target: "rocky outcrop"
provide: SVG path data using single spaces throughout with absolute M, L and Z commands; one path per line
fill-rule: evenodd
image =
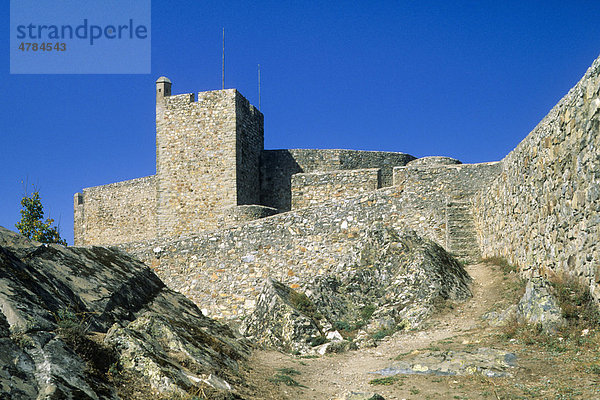
M 556 333 L 559 329 L 567 325 L 567 321 L 563 316 L 563 312 L 558 300 L 554 294 L 550 283 L 540 276 L 534 276 L 529 279 L 525 286 L 525 292 L 517 304 L 513 304 L 501 311 L 491 311 L 483 315 L 482 319 L 486 320 L 491 326 L 504 326 L 516 322 L 520 324 L 533 325 L 537 327 L 545 333 L 550 334 Z
M 482 375 L 488 377 L 501 377 L 512 376 L 511 370 L 515 367 L 517 358 L 515 354 L 501 350 L 489 348 L 480 348 L 474 351 L 433 351 L 419 354 L 419 353 L 409 355 L 403 360 L 396 362 L 393 366 L 374 372 L 384 376 L 390 376 L 401 374 L 438 375 L 444 376 L 453 375 Z
M 353 339 L 353 345 L 365 346 L 396 331 L 418 326 L 431 312 L 437 302 L 448 299 L 455 300 L 465 299 L 471 295 L 469 288 L 470 278 L 460 264 L 442 248 L 430 240 L 423 239 L 411 231 L 396 230 L 385 226 L 377 226 L 365 232 L 355 241 L 349 254 L 354 254 L 352 261 L 342 273 L 313 279 L 305 293 L 301 293 L 273 279 L 269 279 L 260 295 L 254 312 L 245 320 L 242 330 L 247 336 L 259 343 L 293 352 L 308 353 L 342 350 L 350 346 L 343 344 L 342 338 Z
M 524 294 L 516 308 L 516 316 L 518 321 L 539 326 L 544 332 L 549 333 L 555 332 L 561 327 L 566 326 L 566 321 L 563 317 L 561 308 L 557 299 L 551 292 L 550 284 L 544 279 L 539 277 L 532 277 L 527 283 Z
M 100 247 L 72 248 L 29 241 L 10 231 L 0 227 L 0 390 L 2 399 L 111 399 L 132 397 L 135 390 L 135 399 L 184 394 L 200 390 L 217 393 L 214 398 L 237 398 L 234 386 L 239 361 L 248 354 L 248 347 L 245 341 L 236 338 L 230 329 L 205 317 L 191 301 L 167 288 L 149 268 L 121 252 Z

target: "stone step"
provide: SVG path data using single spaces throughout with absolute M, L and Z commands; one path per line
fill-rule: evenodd
M 466 262 L 475 262 L 479 260 L 481 255 L 478 245 L 473 216 L 470 203 L 463 201 L 451 201 L 447 203 L 446 212 L 446 227 L 447 231 L 446 244 L 448 251 L 461 261 Z
M 454 227 L 451 228 L 446 230 L 448 231 L 450 235 L 455 234 L 460 234 L 468 232 L 473 234 L 473 236 L 476 236 L 474 227 L 469 227 L 469 229 L 461 229 Z
M 451 225 L 453 226 L 447 226 L 447 231 L 451 233 L 474 232 L 475 232 L 475 227 L 472 225 L 464 227 Z
M 465 216 L 463 215 L 459 217 L 450 215 L 447 215 L 447 219 L 449 222 L 453 221 L 457 222 L 468 221 L 473 221 L 473 217 L 471 216 Z
M 459 206 L 454 206 L 448 205 L 447 208 L 450 212 L 463 213 L 472 213 L 470 206 L 471 205 Z
M 447 208 L 447 211 L 449 215 L 472 215 L 472 213 L 470 209 L 459 209 Z
M 457 224 L 457 225 L 462 223 L 463 224 L 474 225 L 473 219 L 472 218 L 468 218 L 460 219 L 448 217 L 448 224 Z

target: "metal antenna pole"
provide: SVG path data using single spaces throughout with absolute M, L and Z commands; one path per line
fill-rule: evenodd
M 222 35 L 222 89 L 224 89 L 224 84 L 225 66 L 225 31 L 223 26 Z
M 261 108 L 261 77 L 260 64 L 258 64 L 258 95 L 259 111 Z

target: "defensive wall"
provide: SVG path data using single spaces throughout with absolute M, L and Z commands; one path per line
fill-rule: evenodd
M 498 163 L 433 165 L 411 167 L 402 173 L 406 177 L 416 174 L 402 185 L 367 191 L 348 197 L 333 197 L 315 206 L 297 209 L 260 219 L 239 224 L 229 228 L 176 239 L 162 239 L 122 244 L 117 246 L 150 265 L 168 286 L 183 293 L 197 303 L 209 316 L 217 318 L 238 318 L 253 309 L 256 296 L 268 276 L 273 277 L 297 288 L 304 288 L 313 278 L 324 275 L 349 273 L 353 266 L 349 264 L 360 248 L 357 243 L 370 227 L 379 224 L 400 229 L 408 228 L 444 246 L 447 236 L 447 199 L 461 191 L 461 187 L 468 186 L 470 191 L 461 194 L 466 201 L 472 198 L 472 192 L 487 185 L 499 171 Z M 373 175 L 375 171 L 369 169 L 357 171 L 331 171 L 331 175 L 351 173 Z M 432 168 L 438 172 L 429 174 L 424 171 Z
M 164 76 L 156 81 L 156 172 L 155 176 L 85 189 L 74 197 L 75 245 L 109 245 L 154 238 L 175 238 L 228 227 L 238 223 L 290 210 L 292 206 L 292 178 L 294 174 L 321 172 L 322 181 L 307 178 L 305 191 L 301 186 L 301 177 L 295 183 L 296 194 L 303 193 L 308 197 L 298 203 L 298 207 L 322 202 L 334 196 L 348 196 L 391 185 L 393 167 L 405 165 L 415 157 L 403 153 L 347 150 L 264 150 L 264 116 L 235 89 L 171 95 L 171 81 Z M 361 172 L 349 172 L 366 168 L 374 169 L 372 176 L 365 182 Z M 339 175 L 338 170 L 349 171 Z
M 334 171 L 307 173 L 299 173 L 292 176 L 291 185 L 292 209 L 303 208 L 318 205 L 330 199 L 351 197 L 369 192 L 377 189 L 381 187 L 380 180 L 380 169 L 373 168 L 369 169 L 364 169 L 344 171 Z
M 156 215 L 157 193 L 155 176 L 141 178 L 100 186 L 85 188 L 82 193 L 75 194 L 74 199 L 75 216 L 74 221 L 76 244 L 93 243 L 113 243 L 144 240 L 156 237 Z
M 112 236 L 86 220 L 89 212 L 110 215 L 101 219 L 99 226 L 107 226 L 109 220 L 129 222 L 112 203 L 118 201 L 141 207 L 142 200 L 115 200 L 135 192 L 136 180 L 102 187 L 85 189 L 82 196 L 76 196 L 76 219 L 88 224 L 76 224 L 76 231 L 85 231 L 80 237 L 108 235 L 110 239 L 133 238 L 112 242 L 150 265 L 168 285 L 190 297 L 211 316 L 219 318 L 238 318 L 253 309 L 256 295 L 269 275 L 297 288 L 303 288 L 316 276 L 347 273 L 353 266 L 348 264 L 360 249 L 357 242 L 371 226 L 378 225 L 414 229 L 419 235 L 432 239 L 459 257 L 468 261 L 489 256 L 501 256 L 518 265 L 524 273 L 562 271 L 582 277 L 599 299 L 600 263 L 600 98 L 600 59 L 595 61 L 583 78 L 518 146 L 500 162 L 465 164 L 445 157 L 429 157 L 418 159 L 402 153 L 368 152 L 345 150 L 261 150 L 258 165 L 259 190 L 243 189 L 252 197 L 237 196 L 235 201 L 218 203 L 217 229 L 183 232 L 178 236 L 161 236 L 156 233 L 141 233 L 129 226 L 121 236 Z M 159 189 L 161 169 L 157 168 L 157 177 L 142 178 L 150 188 L 153 180 Z M 141 213 L 145 222 L 153 219 L 150 205 Z M 255 198 L 259 197 L 258 204 L 240 204 L 239 198 Z M 236 144 L 236 165 L 240 165 L 238 149 Z M 239 193 L 240 183 L 235 180 L 235 193 Z M 104 208 L 89 203 L 107 202 Z M 242 130 L 236 122 L 236 132 Z
M 380 169 L 380 178 L 379 187 L 388 187 L 392 185 L 393 167 L 402 166 L 415 159 L 412 155 L 396 152 L 345 150 L 341 149 L 286 149 L 284 150 L 266 150 L 262 152 L 261 163 L 261 204 L 285 211 L 292 209 L 292 176 L 296 174 L 346 170 L 353 170 L 375 168 Z
M 543 273 L 564 271 L 579 276 L 588 283 L 596 298 L 600 297 L 600 194 L 600 57 L 593 63 L 584 76 L 521 143 L 502 160 L 502 172 L 487 189 L 476 196 L 474 203 L 474 216 L 484 256 L 500 255 L 517 264 L 526 274 L 536 270 Z

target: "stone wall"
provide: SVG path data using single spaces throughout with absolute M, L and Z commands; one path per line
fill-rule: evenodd
M 220 226 L 225 227 L 229 227 L 241 223 L 267 217 L 278 213 L 277 209 L 259 205 L 239 205 L 230 207 L 224 208 L 222 212 L 222 218 L 219 222 Z
M 266 150 L 261 153 L 261 204 L 285 211 L 290 210 L 292 205 L 291 190 L 291 179 L 294 174 L 326 171 L 376 168 L 381 169 L 381 187 L 388 187 L 392 185 L 392 171 L 394 166 L 403 166 L 416 158 L 405 153 L 330 149 L 321 150 L 309 149 L 292 149 L 288 150 Z
M 501 169 L 500 162 L 488 162 L 490 163 L 466 164 L 438 164 L 432 165 L 414 164 L 404 167 L 395 167 L 393 173 L 394 186 L 416 193 L 431 202 L 437 207 L 445 207 L 448 200 L 457 199 L 468 200 L 477 192 L 489 186 L 497 176 Z
M 77 193 L 74 200 L 74 207 L 75 245 L 85 245 L 90 244 L 103 245 L 121 243 L 127 241 L 137 241 L 156 237 L 156 181 L 155 176 L 141 178 L 100 186 L 85 188 L 83 194 Z
M 454 158 L 443 156 L 426 156 L 411 161 L 406 165 L 409 166 L 416 167 L 433 166 L 446 165 L 461 164 L 462 162 Z
M 363 169 L 343 171 L 344 170 L 293 174 L 291 184 L 292 209 L 307 207 L 318 205 L 328 200 L 335 199 L 341 199 L 360 195 L 370 191 L 377 190 L 380 186 L 380 170 L 374 168 L 370 169 Z
M 600 297 L 598 285 L 600 277 L 600 59 L 596 59 L 582 79 L 514 150 L 504 158 L 502 172 L 488 190 L 476 197 L 475 208 L 477 225 L 484 253 L 488 256 L 496 255 L 506 257 L 510 262 L 518 264 L 526 274 L 535 269 L 541 270 L 566 271 L 581 276 L 588 281 L 596 297 Z
M 299 174 L 293 177 L 298 189 L 308 188 L 316 193 L 319 201 L 316 206 L 303 208 L 236 225 L 229 228 L 176 239 L 161 239 L 124 244 L 120 247 L 149 264 L 167 285 L 191 298 L 210 315 L 217 318 L 239 318 L 253 309 L 255 297 L 268 276 L 302 289 L 314 277 L 332 273 L 341 275 L 349 268 L 348 261 L 353 258 L 354 241 L 360 233 L 378 223 L 398 229 L 409 228 L 445 247 L 448 240 L 447 200 L 455 197 L 470 200 L 475 192 L 489 184 L 500 171 L 500 163 L 493 163 L 400 167 L 394 168 L 394 178 L 398 186 L 373 190 L 379 180 L 379 169 Z M 237 206 L 235 212 L 264 213 L 275 212 L 273 208 L 250 206 Z M 336 190 L 346 191 L 343 197 L 335 197 Z M 327 187 L 329 183 L 338 181 L 340 186 Z M 354 194 L 348 191 L 353 184 L 357 190 Z M 369 190 L 362 193 L 360 189 L 368 186 Z M 237 222 L 244 221 L 243 215 Z
M 152 267 L 168 286 L 186 295 L 213 317 L 220 318 L 240 317 L 253 309 L 256 296 L 268 276 L 300 289 L 314 277 L 332 273 L 343 274 L 348 268 L 358 233 L 378 223 L 398 229 L 411 228 L 421 235 L 442 244 L 445 237 L 445 210 L 436 207 L 416 193 L 392 187 L 376 190 L 354 198 L 325 202 L 320 206 L 296 210 L 241 224 L 231 228 L 173 240 L 156 240 L 125 244 L 118 246 Z

